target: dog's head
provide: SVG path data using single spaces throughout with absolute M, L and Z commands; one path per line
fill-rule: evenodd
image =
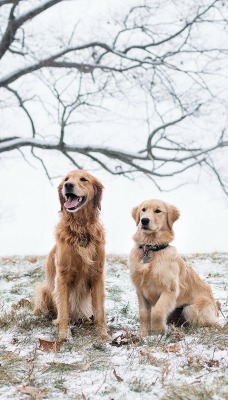
M 61 205 L 61 210 L 65 209 L 67 212 L 74 213 L 86 206 L 90 202 L 96 208 L 101 209 L 101 202 L 102 196 L 103 186 L 99 180 L 89 173 L 83 170 L 74 170 L 69 172 L 59 185 L 58 187 L 59 197 Z
M 168 230 L 172 230 L 172 226 L 174 222 L 178 219 L 180 214 L 178 209 L 174 206 L 170 204 L 160 200 L 152 199 L 154 200 L 147 200 L 142 203 L 138 206 L 133 208 L 132 215 L 135 220 L 139 230 L 149 234 L 154 233 L 160 231 Z

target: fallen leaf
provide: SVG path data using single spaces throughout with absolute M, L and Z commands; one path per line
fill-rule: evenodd
M 29 300 L 25 299 L 21 299 L 18 303 L 14 304 L 12 304 L 11 308 L 15 310 L 16 309 L 18 309 L 24 307 L 31 307 L 31 302 Z
M 211 359 L 208 361 L 206 361 L 207 366 L 210 367 L 215 367 L 213 366 L 218 367 L 219 365 L 219 360 L 215 360 Z
M 118 347 L 122 345 L 132 344 L 135 343 L 139 342 L 139 337 L 128 331 L 123 330 L 119 330 L 121 331 L 115 332 L 112 336 L 112 340 L 110 344 Z
M 72 328 L 76 327 L 87 326 L 91 326 L 95 324 L 95 319 L 93 315 L 91 317 L 84 319 L 86 318 L 81 318 L 79 319 L 75 322 L 74 323 L 72 327 Z
M 181 341 L 185 336 L 185 334 L 181 331 L 176 331 L 174 334 L 174 336 L 177 341 Z
M 170 326 L 174 336 L 177 341 L 178 341 L 182 340 L 185 336 L 184 332 L 178 329 L 173 325 Z
M 188 365 L 195 366 L 201 366 L 205 365 L 205 360 L 200 356 L 192 355 L 187 358 Z
M 124 380 L 116 373 L 115 369 L 114 368 L 113 373 L 114 375 L 119 382 Z
M 10 281 L 16 280 L 20 278 L 19 274 L 18 276 L 9 276 L 8 275 L 7 280 Z
M 80 369 L 82 372 L 85 371 L 86 371 L 90 368 L 90 364 L 85 364 L 81 366 Z
M 40 400 L 46 397 L 48 393 L 48 389 L 44 388 L 37 388 L 25 385 L 20 385 L 22 386 L 17 386 L 17 391 L 18 389 L 21 393 L 29 395 L 34 399 L 36 400 Z
M 19 339 L 14 337 L 13 337 L 10 343 L 13 344 L 17 344 L 19 341 Z
M 145 351 L 140 350 L 140 355 L 146 357 L 148 361 L 152 362 L 156 362 L 158 361 L 157 359 L 152 353 Z
M 49 351 L 59 351 L 60 349 L 60 348 L 65 341 L 64 340 L 58 341 L 50 341 L 38 338 L 39 342 L 39 346 L 35 348 L 38 350 Z
M 175 353 L 180 351 L 180 347 L 181 348 L 179 343 L 175 343 L 163 348 L 163 352 L 167 352 L 165 353 L 170 352 Z

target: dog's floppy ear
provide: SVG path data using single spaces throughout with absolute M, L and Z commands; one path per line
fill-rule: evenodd
M 140 214 L 139 210 L 140 206 L 137 206 L 133 208 L 132 211 L 132 216 L 136 222 L 136 225 L 140 224 L 139 223 L 140 218 Z
M 99 209 L 100 210 L 101 210 L 101 206 L 102 194 L 104 187 L 97 179 L 94 184 L 94 196 L 93 201 L 94 207 Z
M 179 210 L 174 206 L 170 204 L 167 205 L 168 209 L 168 213 L 167 216 L 168 214 L 167 220 L 169 228 L 171 229 L 174 222 L 179 218 L 180 214 Z
M 60 200 L 61 207 L 61 211 L 63 210 L 63 206 L 65 201 L 64 197 L 62 193 L 62 182 L 61 182 L 58 187 L 59 200 Z

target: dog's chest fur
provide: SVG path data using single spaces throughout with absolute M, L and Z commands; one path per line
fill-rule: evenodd
M 177 282 L 176 282 L 178 274 L 178 265 L 175 261 L 174 257 L 172 261 L 170 261 L 170 249 L 166 249 L 152 254 L 151 256 L 152 260 L 148 263 L 143 263 L 142 254 L 142 249 L 134 248 L 130 255 L 131 277 L 134 284 L 138 290 L 142 292 L 144 296 L 150 304 L 155 304 L 159 297 L 162 292 L 175 290 Z M 166 254 L 169 254 L 168 258 Z
M 62 241 L 63 240 L 57 241 L 56 248 L 56 255 L 55 259 L 56 271 L 65 277 L 65 281 L 71 286 L 76 286 L 81 285 L 82 281 L 86 285 L 90 285 L 90 283 L 98 277 L 99 277 L 102 272 L 102 266 L 99 262 L 98 246 L 95 240 L 91 240 L 85 245 L 81 245 L 77 237 L 75 236 L 70 243 L 65 241 L 63 244 Z M 101 245 L 99 248 L 101 252 Z

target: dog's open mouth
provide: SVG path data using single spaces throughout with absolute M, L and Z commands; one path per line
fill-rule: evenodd
M 70 193 L 66 193 L 65 196 L 67 200 L 64 204 L 64 206 L 68 211 L 72 212 L 77 210 L 86 200 L 86 196 L 78 196 L 74 194 Z

